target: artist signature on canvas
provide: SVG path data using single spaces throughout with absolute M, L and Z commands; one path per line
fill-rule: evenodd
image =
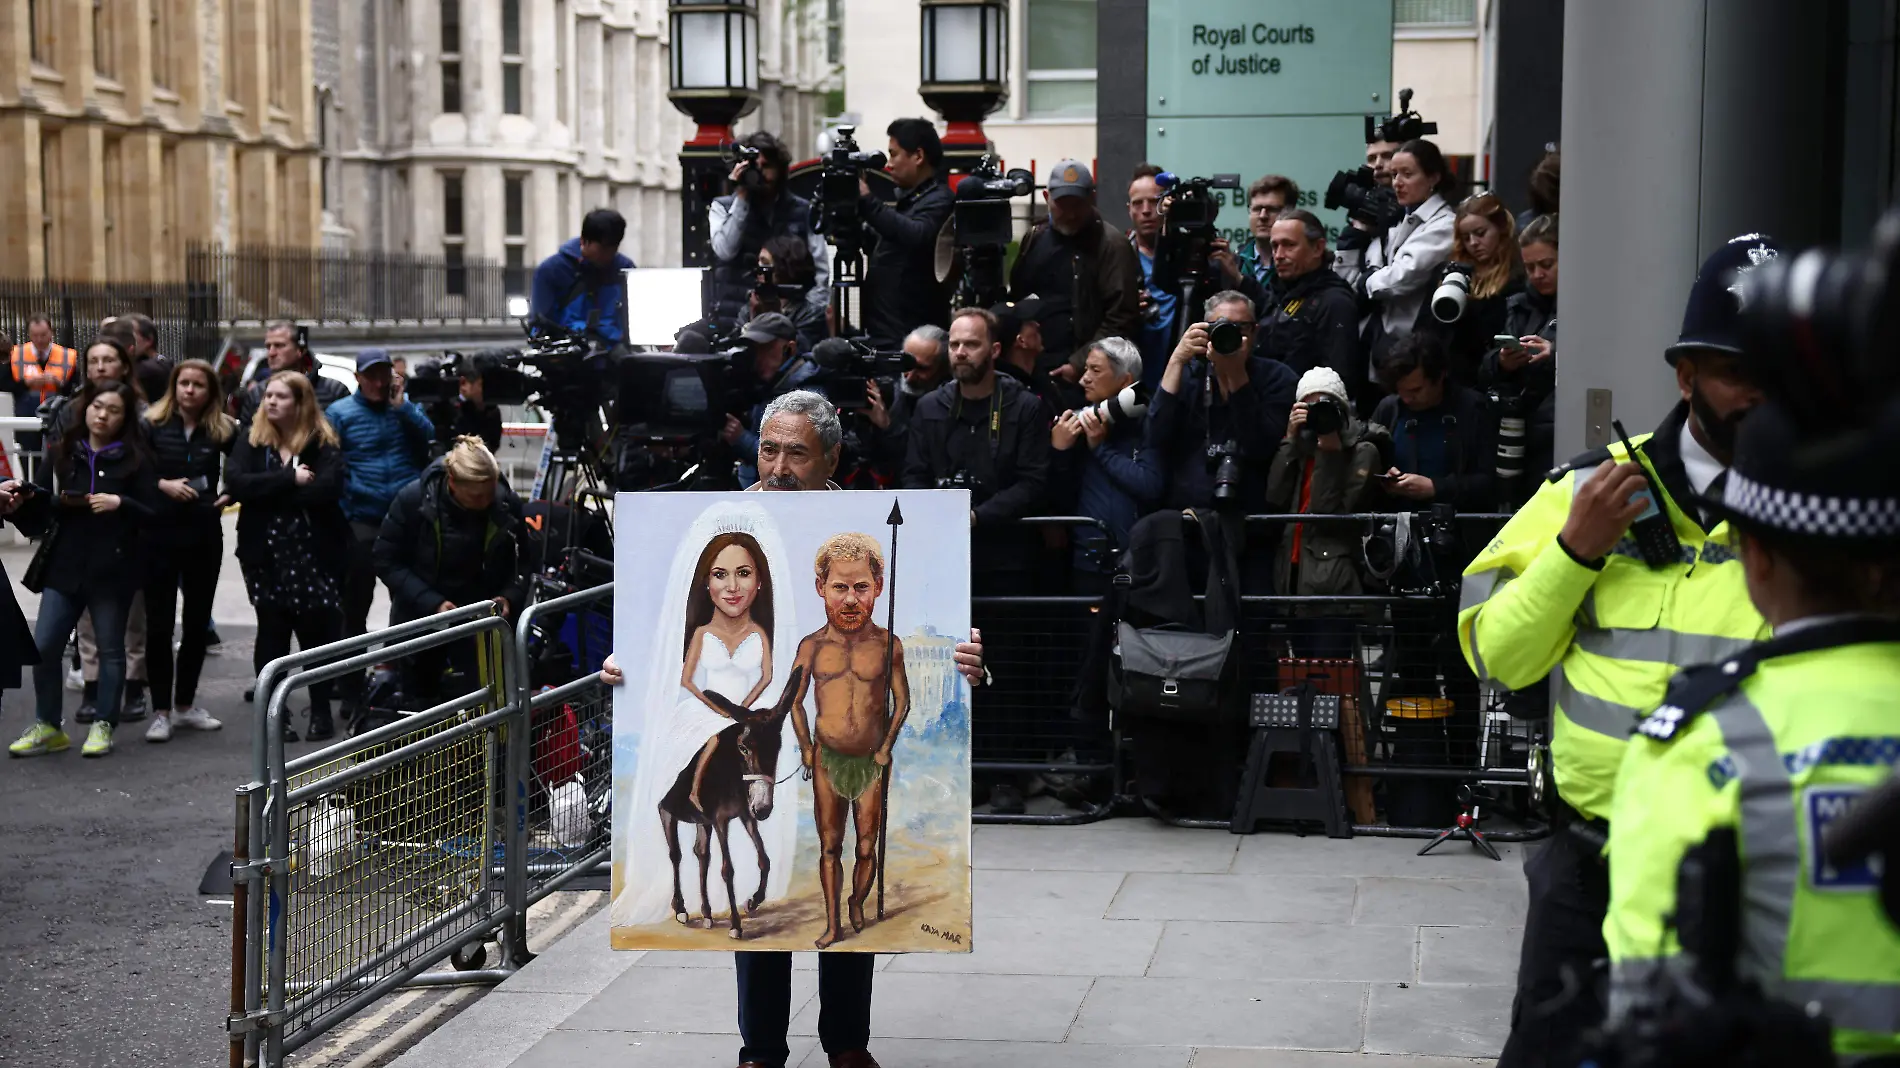
M 954 932 L 940 930 L 927 923 L 921 923 L 920 930 L 925 934 L 935 936 L 947 942 L 961 946 L 965 940 L 961 934 Z

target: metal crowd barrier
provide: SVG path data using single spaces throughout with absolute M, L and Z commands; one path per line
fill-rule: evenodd
M 526 959 L 525 813 L 521 790 L 528 754 L 525 708 L 515 670 L 514 632 L 489 601 L 280 658 L 267 665 L 257 680 L 254 778 L 237 791 L 230 1030 L 233 1065 L 258 1063 L 275 1068 L 290 1054 L 401 984 L 499 983 Z M 315 752 L 289 757 L 282 738 L 292 692 L 463 641 L 473 643 L 479 668 L 476 688 Z M 485 969 L 465 955 L 493 936 L 501 941 L 500 966 Z M 445 956 L 455 959 L 456 971 L 429 972 Z

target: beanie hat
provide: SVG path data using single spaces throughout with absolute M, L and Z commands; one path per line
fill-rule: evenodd
M 1308 370 L 1300 377 L 1295 393 L 1295 400 L 1299 401 L 1315 393 L 1323 393 L 1332 396 L 1350 413 L 1351 405 L 1345 385 L 1338 373 L 1329 367 L 1319 366 Z

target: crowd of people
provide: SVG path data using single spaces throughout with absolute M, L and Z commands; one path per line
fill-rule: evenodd
M 442 439 L 425 409 L 404 394 L 405 377 L 385 350 L 358 353 L 355 390 L 322 375 L 293 323 L 267 325 L 263 358 L 244 382 L 203 360 L 163 357 L 152 320 L 135 314 L 107 320 L 84 350 L 54 345 L 50 320 L 36 315 L 9 359 L 16 411 L 38 414 L 43 430 L 20 444 L 43 452 L 28 478 L 0 482 L 0 512 L 39 544 L 20 582 L 42 598 L 33 633 L 35 720 L 8 749 L 17 758 L 59 752 L 72 745 L 63 724 L 66 651 L 76 634 L 83 694 L 75 719 L 87 728 L 81 755 L 105 756 L 121 724 L 148 720 L 143 738 L 161 744 L 181 731 L 217 731 L 222 722 L 198 703 L 198 685 L 215 632 L 210 614 L 225 555 L 223 511 L 239 504 L 235 557 L 256 616 L 255 668 L 290 652 L 293 639 L 305 650 L 365 631 L 375 582 L 390 586 L 398 620 L 498 597 L 505 612 L 521 603 L 515 562 L 521 503 L 503 487 L 486 434 Z M 334 696 L 354 719 L 363 687 L 353 676 L 333 695 L 328 684 L 312 686 L 305 736 L 315 742 L 335 735 Z M 480 431 L 499 414 L 481 404 L 477 377 L 473 403 L 466 383 L 451 417 Z M 440 680 L 419 676 L 405 681 L 420 695 Z

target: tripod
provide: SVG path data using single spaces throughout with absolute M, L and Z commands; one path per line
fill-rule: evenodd
M 1501 861 L 1501 856 L 1496 848 L 1485 836 L 1479 825 L 1484 817 L 1481 812 L 1481 804 L 1495 800 L 1490 795 L 1481 793 L 1469 784 L 1460 786 L 1457 796 L 1462 810 L 1453 825 L 1440 832 L 1433 840 L 1419 850 L 1418 855 L 1423 856 L 1442 843 L 1455 838 L 1466 840 L 1495 861 Z

